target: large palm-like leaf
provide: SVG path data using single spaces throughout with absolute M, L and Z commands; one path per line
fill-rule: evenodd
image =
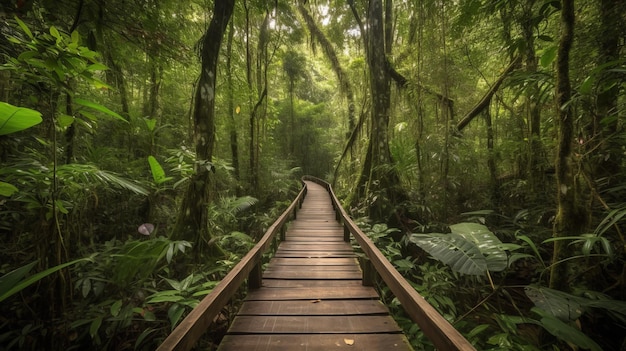
M 476 223 L 459 223 L 450 226 L 452 233 L 457 234 L 477 245 L 481 253 L 486 257 L 487 267 L 490 271 L 498 272 L 506 269 L 508 260 L 506 252 L 501 248 L 503 244 L 486 226 Z
M 481 252 L 478 246 L 466 239 L 462 236 L 454 233 L 450 234 L 430 233 L 432 234 L 414 234 L 410 237 L 410 241 L 414 243 L 429 253 L 436 259 L 450 266 L 453 270 L 463 274 L 476 275 L 483 275 L 487 270 L 487 262 L 485 257 Z

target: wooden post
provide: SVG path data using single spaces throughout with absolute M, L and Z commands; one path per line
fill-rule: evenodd
M 262 262 L 258 262 L 252 269 L 249 274 L 248 279 L 248 288 L 251 289 L 257 289 L 261 288 L 262 284 L 262 272 L 261 265 L 262 267 Z
M 285 225 L 283 225 L 282 227 L 281 225 L 280 232 L 280 236 L 279 234 L 280 240 L 281 242 L 286 240 L 286 232 Z
M 362 286 L 374 286 L 376 281 L 376 271 L 373 266 L 370 260 L 366 257 L 359 257 L 359 262 L 363 273 L 362 278 Z
M 350 240 L 350 232 L 348 226 L 347 227 L 344 223 L 344 236 L 343 238 L 344 242 L 349 242 Z

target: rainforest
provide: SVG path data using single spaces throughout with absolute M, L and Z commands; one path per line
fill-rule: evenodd
M 619 0 L 90 0 L 0 0 L 0 350 L 154 350 L 253 247 L 300 192 L 303 177 L 312 176 L 330 183 L 349 216 L 420 295 L 478 350 L 626 350 L 626 322 L 626 2 Z M 414 351 L 436 349 L 380 278 L 373 284 Z M 195 348 L 216 350 L 247 293 L 245 283 L 216 317 Z

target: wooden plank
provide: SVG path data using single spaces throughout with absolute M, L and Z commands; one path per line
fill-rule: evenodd
M 304 258 L 274 258 L 270 261 L 271 264 L 284 265 L 297 265 L 312 266 L 335 265 L 358 265 L 358 261 L 354 258 L 310 258 L 312 259 Z
M 388 309 L 378 300 L 290 300 L 288 301 L 246 301 L 238 311 L 238 315 L 312 315 L 363 315 L 388 314 Z
M 362 286 L 362 282 L 361 279 L 347 280 L 295 280 L 275 279 L 271 279 L 267 278 L 263 280 L 262 286 L 268 288 L 304 288 L 313 287 L 340 288 L 356 286 Z
M 277 251 L 274 257 L 285 258 L 327 258 L 325 257 L 332 258 L 344 258 L 357 257 L 356 254 L 349 252 L 338 252 L 316 251 Z
M 319 299 L 323 300 L 330 299 L 365 299 L 378 298 L 377 292 L 371 287 L 355 286 L 342 289 L 329 289 L 322 287 L 299 288 L 285 289 L 257 289 L 248 293 L 246 300 L 264 300 L 268 301 L 289 300 L 314 300 Z
M 315 351 L 338 350 L 412 350 L 405 336 L 398 334 L 330 334 L 308 335 L 282 335 L 278 334 L 262 335 L 228 335 L 224 337 L 217 351 L 287 351 L 300 350 Z
M 314 279 L 321 280 L 319 279 L 332 280 L 355 279 L 362 278 L 362 273 L 359 271 L 332 271 L 327 272 L 323 271 L 299 270 L 285 270 L 283 271 L 267 271 L 263 274 L 265 278 L 285 279 Z
M 322 334 L 353 333 L 392 333 L 401 331 L 393 319 L 389 316 L 371 316 L 368 315 L 364 316 L 236 316 L 227 334 L 235 334 L 242 333 L 246 334 L 265 333 L 290 334 L 305 334 L 318 333 Z
M 361 271 L 359 267 L 355 265 L 313 265 L 309 266 L 301 265 L 282 265 L 272 264 L 267 268 L 265 272 L 272 272 L 295 271 L 304 271 L 304 270 L 316 272 L 334 272 L 338 271 L 349 272 L 356 272 L 360 273 Z
M 312 248 L 311 245 L 303 244 L 298 243 L 298 244 L 287 242 L 283 242 L 280 246 L 280 250 L 291 250 L 295 251 L 310 250 L 314 249 L 316 251 L 347 251 L 352 252 L 353 250 L 351 246 L 344 243 L 336 244 L 319 244 Z

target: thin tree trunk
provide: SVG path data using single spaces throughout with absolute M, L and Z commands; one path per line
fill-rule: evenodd
M 235 0 L 215 1 L 212 20 L 202 40 L 201 53 L 201 73 L 196 90 L 193 119 L 194 123 L 194 137 L 196 148 L 196 161 L 193 174 L 184 197 L 174 233 L 175 238 L 190 240 L 195 242 L 194 248 L 197 256 L 204 252 L 214 257 L 224 254 L 216 244 L 211 243 L 211 234 L 208 227 L 208 217 L 207 207 L 211 199 L 210 188 L 211 174 L 213 170 L 211 162 L 213 153 L 215 137 L 215 106 L 217 65 L 221 43 L 223 37 L 234 8 Z
M 237 127 L 234 115 L 239 112 L 235 112 L 233 76 L 232 67 L 232 46 L 234 35 L 234 21 L 230 21 L 229 32 L 227 41 L 226 58 L 226 64 L 227 86 L 228 91 L 227 98 L 229 119 L 231 159 L 234 176 L 238 181 L 240 178 L 239 155 L 238 146 L 238 140 Z
M 569 75 L 569 57 L 574 35 L 574 0 L 562 0 L 561 19 L 562 32 L 557 54 L 556 91 L 556 107 L 558 118 L 558 148 L 556 164 L 557 197 L 558 209 L 554 225 L 553 237 L 578 236 L 584 229 L 586 215 L 581 204 L 577 200 L 579 191 L 574 174 L 573 165 L 572 145 L 574 136 L 574 114 L 569 103 L 571 96 L 571 85 Z M 568 262 L 563 260 L 571 256 L 565 241 L 557 240 L 554 243 L 550 276 L 550 287 L 561 290 L 567 290 Z

